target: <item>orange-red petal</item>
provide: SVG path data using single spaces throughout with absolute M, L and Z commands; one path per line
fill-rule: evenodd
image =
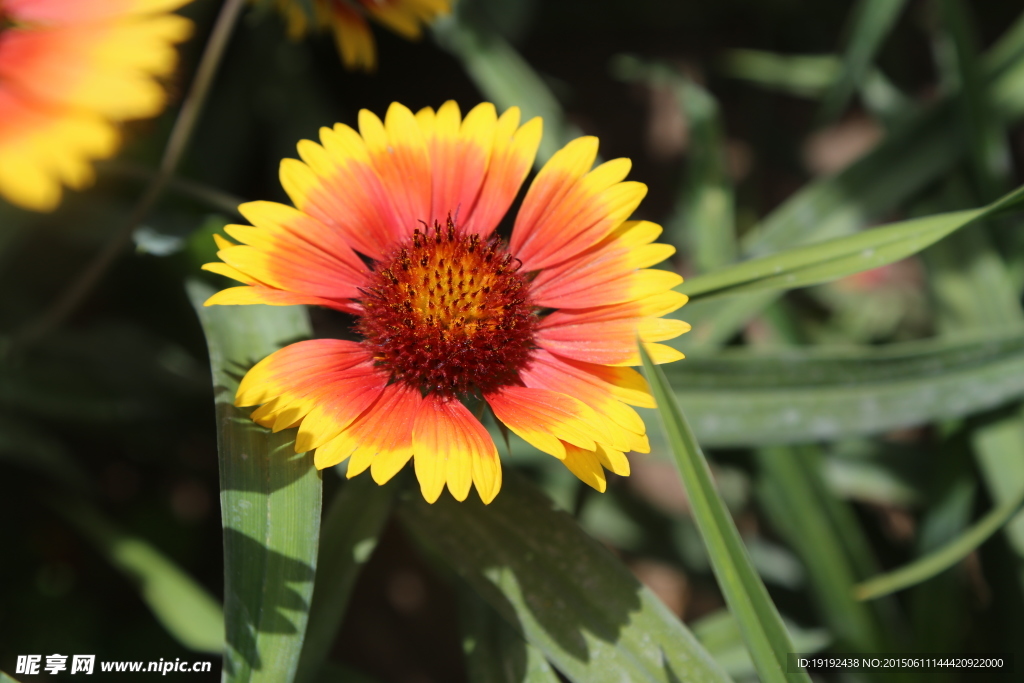
M 424 499 L 431 503 L 436 501 L 446 483 L 453 497 L 460 501 L 466 500 L 471 484 L 475 483 L 478 493 L 485 504 L 491 502 L 500 489 L 501 473 L 497 450 L 488 432 L 459 400 L 429 394 L 419 407 L 413 429 L 414 466 Z
M 531 184 L 514 225 L 510 246 L 527 271 L 538 270 L 564 261 L 597 244 L 629 217 L 646 194 L 646 185 L 634 182 L 622 182 L 631 167 L 627 159 L 615 159 L 590 170 L 596 157 L 598 144 L 595 137 L 583 137 L 570 142 L 548 161 Z

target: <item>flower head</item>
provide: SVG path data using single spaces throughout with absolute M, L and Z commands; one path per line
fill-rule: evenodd
M 366 17 L 370 17 L 396 33 L 410 40 L 420 39 L 423 27 L 439 16 L 450 12 L 452 0 L 311 0 L 315 16 L 308 16 L 304 0 L 277 0 L 278 6 L 288 22 L 289 32 L 295 39 L 305 35 L 311 24 L 319 29 L 332 31 L 345 68 L 374 71 L 377 62 L 374 38 Z
M 236 397 L 237 406 L 259 405 L 252 419 L 275 430 L 298 426 L 296 451 L 315 450 L 316 467 L 328 467 L 349 458 L 349 477 L 368 469 L 378 483 L 386 482 L 412 458 L 424 498 L 433 503 L 446 485 L 454 497 L 463 501 L 474 483 L 483 502 L 490 502 L 500 489 L 501 471 L 495 444 L 478 417 L 487 407 L 512 433 L 557 458 L 585 482 L 604 491 L 606 470 L 625 475 L 630 471 L 625 451 L 649 451 L 643 420 L 630 405 L 654 407 L 645 379 L 629 366 L 639 364 L 638 336 L 656 362 L 676 361 L 683 354 L 659 343 L 689 330 L 687 323 L 662 317 L 687 301 L 672 289 L 683 280 L 673 272 L 646 268 L 672 255 L 673 247 L 654 243 L 662 228 L 646 221 L 627 221 L 647 191 L 643 184 L 625 181 L 631 162 L 619 158 L 593 168 L 599 143 L 592 136 L 575 139 L 552 157 L 529 186 L 507 243 L 495 234 L 533 164 L 541 134 L 540 118 L 519 126 L 519 111 L 512 107 L 499 118 L 492 104 L 480 104 L 463 119 L 454 101 L 416 114 L 396 102 L 383 122 L 367 110 L 360 111 L 358 132 L 342 124 L 321 129 L 321 144 L 303 140 L 297 147 L 302 160 L 284 159 L 280 179 L 296 207 L 257 201 L 239 207 L 253 226 L 228 226 L 225 231 L 239 243 L 217 236 L 221 261 L 203 267 L 246 284 L 216 293 L 206 304 L 317 304 L 352 314 L 358 341 L 323 339 L 293 343 L 256 364 L 243 378 Z
M 167 13 L 190 0 L 0 0 L 0 196 L 18 205 L 35 210 L 52 210 L 60 202 L 62 185 L 80 189 L 93 180 L 92 160 L 110 157 L 120 144 L 115 122 L 153 116 L 163 108 L 166 96 L 155 79 L 170 74 L 178 61 L 173 45 L 189 36 L 192 24 L 182 17 Z

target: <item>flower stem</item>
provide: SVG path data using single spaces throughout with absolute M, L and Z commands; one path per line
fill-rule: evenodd
M 87 266 L 50 307 L 24 327 L 15 337 L 15 344 L 28 344 L 44 336 L 60 325 L 91 292 L 130 241 L 135 230 L 156 203 L 171 180 L 188 144 L 234 28 L 247 0 L 225 0 L 204 51 L 191 86 L 183 102 L 165 148 L 159 167 L 132 211 L 127 222 L 104 246 Z

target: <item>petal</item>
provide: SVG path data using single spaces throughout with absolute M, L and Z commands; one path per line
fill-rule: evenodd
M 365 109 L 359 112 L 359 128 L 374 168 L 387 193 L 395 221 L 396 234 L 401 237 L 408 236 L 430 218 L 431 192 L 431 171 L 429 155 L 423 135 L 412 112 L 405 106 L 395 102 L 390 105 L 383 124 L 377 116 Z
M 594 451 L 582 449 L 571 444 L 565 443 L 566 456 L 562 461 L 567 468 L 583 482 L 602 493 L 606 490 L 606 479 L 601 462 Z
M 460 120 L 459 108 L 454 101 L 447 101 L 425 126 L 424 115 L 417 114 L 417 120 L 429 148 L 432 176 L 432 212 L 429 222 L 444 224 L 449 215 L 460 218 L 471 214 L 486 173 L 494 141 L 497 118 L 494 106 L 489 103 L 482 103 L 469 112 L 464 121 Z
M 532 354 L 530 366 L 520 372 L 520 378 L 527 387 L 546 389 L 576 397 L 591 407 L 599 414 L 608 417 L 620 428 L 641 435 L 646 431 L 642 418 L 631 408 L 619 400 L 614 393 L 614 386 L 601 377 L 584 369 L 584 364 L 573 364 L 540 348 Z
M 484 396 L 496 416 L 512 431 L 535 447 L 560 459 L 564 459 L 566 453 L 563 441 L 592 451 L 598 442 L 607 439 L 600 417 L 584 403 L 570 396 L 549 390 L 514 386 L 507 386 Z
M 172 11 L 186 4 L 192 0 L 4 0 L 3 5 L 5 13 L 12 18 L 22 22 L 57 24 L 62 23 L 79 23 L 120 18 L 128 15 Z
M 542 135 L 542 120 L 537 116 L 519 128 L 520 112 L 518 108 L 512 107 L 504 112 L 498 120 L 495 128 L 493 144 L 485 177 L 475 205 L 468 215 L 460 217 L 466 230 L 486 237 L 497 227 L 518 194 L 523 182 L 533 165 Z
M 336 464 L 351 456 L 346 476 L 351 478 L 372 467 L 371 475 L 377 483 L 382 484 L 389 480 L 412 458 L 412 424 L 421 399 L 419 393 L 403 384 L 391 384 L 383 390 L 376 401 L 347 428 L 333 439 L 316 450 L 324 467 Z
M 338 435 L 346 428 L 381 395 L 389 379 L 388 375 L 376 368 L 372 360 L 355 366 L 343 372 L 322 376 L 322 385 L 316 392 L 312 409 L 304 416 L 296 437 L 295 447 L 297 452 L 305 452 L 316 448 Z
M 330 17 L 328 22 L 332 29 L 337 47 L 346 69 L 362 69 L 371 73 L 376 67 L 376 48 L 371 29 L 361 14 L 344 2 L 332 2 L 330 6 Z
M 682 283 L 682 278 L 674 272 L 659 270 L 637 270 L 665 260 L 676 250 L 673 246 L 664 244 L 650 244 L 661 232 L 661 226 L 644 221 L 627 221 L 597 245 L 560 264 L 541 270 L 531 284 L 531 298 L 536 305 L 551 308 L 582 308 L 619 303 L 642 298 L 669 290 Z
M 276 351 L 254 365 L 243 378 L 236 393 L 236 406 L 258 405 L 285 394 L 309 379 L 332 373 L 346 371 L 373 358 L 362 346 L 352 341 L 329 339 L 299 341 Z
M 38 211 L 52 211 L 60 202 L 63 183 L 79 189 L 93 180 L 92 160 L 112 156 L 120 142 L 115 127 L 99 116 L 86 112 L 79 112 L 31 101 L 0 82 L 0 162 L 0 195 L 19 206 Z
M 90 23 L 7 29 L 0 38 L 0 81 L 42 102 L 93 112 L 118 120 L 153 116 L 164 106 L 166 97 L 163 89 L 154 78 L 170 74 L 177 64 L 177 52 L 173 45 L 184 40 L 191 34 L 191 22 L 176 15 L 141 15 L 137 17 Z
M 496 448 L 488 432 L 460 401 L 430 394 L 422 401 L 413 427 L 414 463 L 422 494 L 427 502 L 435 503 L 446 483 L 454 498 L 460 501 L 466 500 L 472 482 L 476 482 L 478 492 L 485 504 L 491 502 L 500 488 L 500 465 Z
M 318 305 L 350 313 L 356 313 L 361 310 L 358 306 L 308 295 L 292 293 L 273 288 L 258 285 L 252 286 L 232 287 L 219 291 L 204 302 L 204 306 L 221 305 L 249 305 L 258 304 L 282 306 L 289 305 Z
M 585 136 L 571 142 L 553 156 L 535 178 L 524 200 L 513 230 L 510 248 L 522 262 L 526 271 L 538 270 L 568 259 L 593 246 L 608 235 L 632 214 L 646 193 L 646 186 L 635 182 L 621 182 L 629 171 L 630 161 L 618 158 L 589 171 L 597 153 L 597 139 Z
M 283 187 L 297 208 L 327 226 L 352 248 L 376 260 L 384 257 L 398 233 L 398 222 L 391 209 L 385 189 L 373 166 L 365 143 L 357 132 L 341 123 L 332 128 L 320 128 L 321 146 L 311 141 L 300 141 L 298 149 L 303 161 L 288 159 L 281 161 L 280 176 Z
M 682 321 L 658 317 L 679 308 L 686 300 L 685 295 L 672 291 L 621 304 L 576 310 L 561 309 L 544 318 L 538 326 L 535 341 L 540 347 L 562 356 L 586 362 L 604 365 L 639 365 L 640 361 L 635 338 L 640 337 L 656 363 L 672 362 L 683 357 L 681 353 L 663 345 L 651 343 L 674 338 L 689 330 L 690 326 Z

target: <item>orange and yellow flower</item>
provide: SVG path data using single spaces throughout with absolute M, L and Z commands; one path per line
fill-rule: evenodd
M 191 0 L 0 0 L 0 196 L 22 207 L 44 211 L 54 209 L 60 201 L 63 184 L 78 190 L 93 180 L 92 160 L 111 157 L 120 143 L 116 122 L 153 116 L 163 108 L 166 94 L 155 79 L 170 74 L 178 61 L 174 45 L 190 36 L 191 22 L 168 12 Z
M 501 486 L 501 469 L 495 444 L 479 419 L 486 406 L 511 432 L 560 460 L 585 483 L 604 491 L 606 469 L 623 476 L 630 473 L 625 451 L 649 451 L 644 423 L 632 406 L 654 407 L 645 379 L 629 366 L 640 365 L 637 336 L 658 364 L 680 359 L 683 354 L 661 343 L 690 329 L 686 323 L 661 317 L 685 304 L 686 297 L 672 289 L 683 281 L 673 272 L 647 268 L 671 256 L 674 247 L 654 243 L 662 228 L 649 222 L 628 220 L 647 192 L 643 184 L 625 180 L 631 164 L 619 158 L 595 167 L 598 139 L 584 136 L 567 144 L 544 165 L 527 190 L 507 244 L 495 234 L 531 169 L 542 133 L 539 117 L 520 126 L 520 112 L 513 107 L 498 118 L 493 104 L 480 104 L 462 118 L 454 101 L 438 108 L 413 112 L 395 102 L 383 121 L 366 109 L 359 113 L 359 132 L 341 124 L 320 130 L 320 143 L 300 141 L 298 159 L 282 161 L 281 182 L 296 207 L 257 201 L 239 207 L 252 226 L 227 226 L 226 231 L 236 242 L 217 236 L 220 261 L 203 267 L 246 284 L 217 292 L 206 304 L 317 304 L 353 315 L 359 340 L 316 339 L 287 346 L 256 364 L 242 380 L 235 400 L 238 406 L 257 406 L 252 419 L 275 430 L 297 427 L 296 452 L 315 450 L 315 466 L 324 468 L 349 459 L 348 477 L 369 469 L 374 480 L 384 484 L 412 459 L 424 498 L 433 503 L 446 485 L 456 499 L 464 500 L 473 484 L 484 502 L 491 502 Z
M 409 40 L 416 40 L 421 37 L 423 28 L 439 16 L 450 13 L 452 0 L 277 0 L 279 8 L 287 20 L 289 34 L 296 39 L 303 37 L 312 25 L 318 29 L 330 31 L 333 35 L 344 64 L 347 68 L 374 71 L 377 62 L 375 41 L 366 17 L 372 18 L 394 32 Z M 308 16 L 305 6 L 311 2 L 314 16 Z

